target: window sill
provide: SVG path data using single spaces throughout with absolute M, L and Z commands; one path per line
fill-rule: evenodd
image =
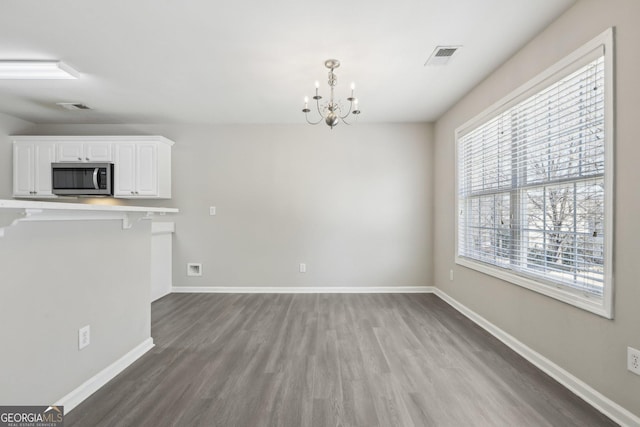
M 568 289 L 564 287 L 547 284 L 489 265 L 478 262 L 467 258 L 456 256 L 455 262 L 459 265 L 472 269 L 508 282 L 547 296 L 595 314 L 608 319 L 613 319 L 613 315 L 611 307 L 605 306 L 605 297 L 588 296 L 582 293 Z

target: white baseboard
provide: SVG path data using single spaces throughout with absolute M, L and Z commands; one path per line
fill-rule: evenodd
M 470 309 L 454 299 L 438 288 L 434 288 L 434 293 L 458 311 L 491 334 L 506 345 L 547 374 L 615 422 L 623 426 L 640 426 L 640 418 L 605 396 L 564 369 L 515 338 Z
M 153 302 L 166 296 L 174 292 L 172 286 L 170 289 L 165 292 L 164 292 L 161 294 L 154 296 L 152 296 L 151 302 Z
M 391 286 L 387 287 L 189 287 L 175 286 L 171 289 L 173 293 L 433 293 L 435 288 L 431 286 L 401 286 L 395 287 Z
M 68 413 L 121 372 L 129 366 L 148 351 L 154 347 L 153 339 L 149 338 L 140 344 L 110 365 L 95 375 L 55 403 L 55 405 L 64 406 L 65 413 Z

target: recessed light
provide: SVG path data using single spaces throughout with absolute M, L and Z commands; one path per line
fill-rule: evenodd
M 76 79 L 80 76 L 77 71 L 60 61 L 19 60 L 0 60 L 0 79 Z

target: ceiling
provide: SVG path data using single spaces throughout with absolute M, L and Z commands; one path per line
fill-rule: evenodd
M 304 123 L 303 96 L 312 94 L 314 81 L 319 79 L 321 94 L 327 95 L 325 58 L 339 58 L 337 98 L 347 98 L 350 81 L 354 81 L 362 112 L 360 122 L 421 122 L 435 119 L 571 5 L 576 0 L 413 0 L 377 1 L 355 0 L 312 2 L 304 0 L 241 0 L 224 2 L 208 0 L 53 0 L 3 1 L 0 17 L 0 59 L 60 59 L 82 74 L 79 80 L 0 80 L 0 112 L 38 123 L 287 123 Z M 462 46 L 446 66 L 424 67 L 425 62 L 437 45 Z M 91 111 L 68 111 L 56 106 L 55 102 L 81 102 L 95 109 Z

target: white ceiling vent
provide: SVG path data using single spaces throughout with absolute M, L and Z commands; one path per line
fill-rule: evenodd
M 454 54 L 461 46 L 437 46 L 433 52 L 424 65 L 427 66 L 439 66 L 446 65 L 451 59 Z
M 90 110 L 92 109 L 88 106 L 82 103 L 64 102 L 60 102 L 55 104 L 65 109 L 74 111 L 79 110 Z

